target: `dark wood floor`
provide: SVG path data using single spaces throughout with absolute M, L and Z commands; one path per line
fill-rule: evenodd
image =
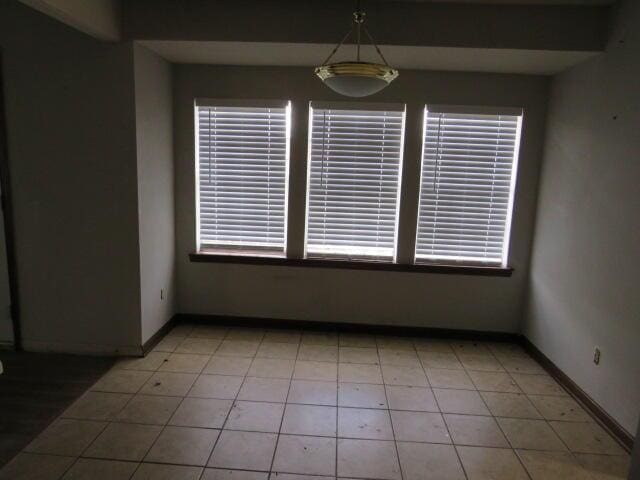
M 8 351 L 0 351 L 0 359 L 4 366 L 4 372 L 0 377 L 0 468 L 12 458 L 65 409 L 111 367 L 114 359 L 103 357 L 92 357 L 56 354 L 20 353 Z

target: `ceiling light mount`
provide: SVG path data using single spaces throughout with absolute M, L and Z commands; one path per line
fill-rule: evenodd
M 383 89 L 398 76 L 398 71 L 390 66 L 370 33 L 364 24 L 366 15 L 360 8 L 360 1 L 358 0 L 356 10 L 353 14 L 353 25 L 350 30 L 336 46 L 321 65 L 315 69 L 316 75 L 330 88 L 340 94 L 352 97 L 363 97 L 371 95 Z M 356 41 L 356 61 L 329 63 L 332 58 L 348 38 L 355 33 Z M 383 63 L 361 62 L 361 41 L 362 31 L 366 35 L 369 41 L 376 51 Z

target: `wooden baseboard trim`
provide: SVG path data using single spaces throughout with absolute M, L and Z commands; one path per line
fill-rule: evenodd
M 145 357 L 159 342 L 178 322 L 179 315 L 173 315 L 171 319 L 170 319 L 150 338 L 142 345 L 142 353 Z
M 210 324 L 241 327 L 260 327 L 274 329 L 288 329 L 303 328 L 309 330 L 331 330 L 348 333 L 370 334 L 443 338 L 466 340 L 475 340 L 513 342 L 519 342 L 520 334 L 505 332 L 481 331 L 394 325 L 382 325 L 336 322 L 329 322 L 237 316 L 190 314 L 177 314 L 174 318 L 180 323 Z
M 586 409 L 606 428 L 625 450 L 631 451 L 634 441 L 634 437 L 628 432 L 567 375 L 527 338 L 521 335 L 520 342 L 524 349 L 557 381 Z

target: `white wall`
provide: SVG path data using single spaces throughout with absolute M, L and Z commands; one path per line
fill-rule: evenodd
M 225 98 L 292 99 L 294 116 L 290 178 L 289 215 L 296 218 L 288 235 L 289 239 L 296 238 L 298 243 L 289 247 L 300 252 L 304 230 L 306 167 L 306 110 L 309 100 L 344 100 L 322 85 L 309 68 L 289 67 L 224 67 L 189 65 L 175 65 L 174 83 L 176 190 L 176 258 L 178 273 L 178 311 L 182 313 L 211 314 L 324 321 L 417 326 L 514 332 L 519 330 L 530 248 L 547 97 L 547 78 L 534 76 L 404 71 L 390 87 L 374 97 L 372 101 L 407 102 L 414 113 L 420 111 L 426 102 L 525 107 L 525 116 L 514 218 L 510 264 L 516 269 L 510 278 L 480 277 L 475 276 L 343 270 L 205 263 L 191 263 L 187 255 L 195 251 L 194 140 L 193 102 L 195 97 Z M 404 170 L 414 172 L 407 181 L 418 182 L 420 157 L 417 139 L 404 160 Z M 415 234 L 415 210 L 409 213 L 399 235 L 405 239 Z M 408 128 L 415 137 L 422 127 L 415 117 Z M 406 211 L 401 204 L 401 218 Z
M 70 352 L 139 352 L 141 342 L 140 309 L 140 265 L 138 251 L 138 228 L 133 50 L 130 42 L 116 45 L 98 41 L 16 2 L 0 1 L 0 45 L 3 51 L 3 59 L 9 152 L 15 224 L 17 265 L 24 346 L 32 350 L 56 350 Z
M 629 432 L 635 432 L 640 408 L 640 298 L 637 279 L 640 268 L 640 70 L 640 2 L 629 0 L 622 3 L 615 20 L 610 43 L 605 54 L 556 77 L 552 84 L 544 159 L 531 270 L 531 281 L 524 334 Z M 595 345 L 602 350 L 601 364 L 597 367 L 591 362 Z
M 175 313 L 174 197 L 173 158 L 173 123 L 171 73 L 170 65 L 154 53 L 136 44 L 134 48 L 137 152 L 138 200 L 141 305 L 142 344 L 162 327 Z

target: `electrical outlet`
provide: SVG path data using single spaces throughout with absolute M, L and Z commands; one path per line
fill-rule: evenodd
M 600 348 L 596 346 L 594 350 L 594 354 L 593 359 L 594 364 L 599 365 L 600 361 L 601 353 Z

